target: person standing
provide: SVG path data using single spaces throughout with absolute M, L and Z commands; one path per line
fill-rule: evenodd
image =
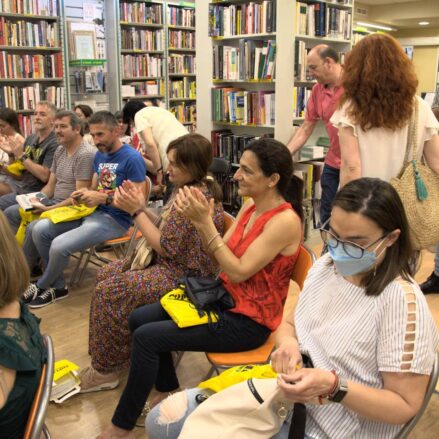
M 340 150 L 337 129 L 330 123 L 330 119 L 337 107 L 337 103 L 343 92 L 341 81 L 343 67 L 340 63 L 338 52 L 327 45 L 321 44 L 312 48 L 307 57 L 307 67 L 309 74 L 318 82 L 313 87 L 311 96 L 308 101 L 306 107 L 305 121 L 286 145 L 293 155 L 302 148 L 313 132 L 316 125 L 320 119 L 324 122 L 330 141 L 330 148 L 326 156 L 323 171 L 320 179 L 322 190 L 320 212 L 320 220 L 321 224 L 325 223 L 330 216 L 331 206 L 339 185 L 340 163 Z

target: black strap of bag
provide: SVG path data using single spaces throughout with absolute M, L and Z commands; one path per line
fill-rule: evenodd
M 305 435 L 306 419 L 306 408 L 305 404 L 299 403 L 295 403 L 289 431 L 288 439 L 304 439 Z

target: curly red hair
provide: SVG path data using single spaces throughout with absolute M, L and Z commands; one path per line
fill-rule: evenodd
M 347 111 L 350 117 L 365 130 L 377 127 L 382 127 L 393 129 L 401 128 L 409 120 L 413 110 L 414 98 L 418 82 L 412 62 L 405 53 L 398 41 L 389 35 L 376 33 L 367 36 L 360 40 L 348 54 L 345 61 L 343 77 L 343 86 L 345 91 L 340 101 L 340 106 L 348 100 L 349 104 Z

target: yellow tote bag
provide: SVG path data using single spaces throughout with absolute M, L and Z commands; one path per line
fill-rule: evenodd
M 181 328 L 200 325 L 209 323 L 209 317 L 207 312 L 203 311 L 199 313 L 187 296 L 182 285 L 164 295 L 160 300 L 162 306 L 176 324 Z M 219 319 L 215 313 L 210 313 L 212 323 L 216 323 Z
M 40 217 L 41 219 L 44 218 L 50 219 L 54 224 L 76 220 L 82 218 L 91 214 L 96 210 L 97 206 L 91 207 L 82 204 L 77 206 L 64 206 L 49 210 L 42 213 Z
M 6 169 L 12 174 L 19 177 L 19 175 L 20 177 L 25 169 L 26 169 L 22 162 L 18 161 L 15 161 L 7 166 Z
M 19 244 L 22 245 L 24 240 L 27 226 L 33 221 L 39 218 L 41 216 L 38 214 L 36 214 L 31 211 L 24 211 L 20 206 L 19 211 L 19 213 L 21 218 L 21 222 L 17 232 L 16 235 L 16 239 Z

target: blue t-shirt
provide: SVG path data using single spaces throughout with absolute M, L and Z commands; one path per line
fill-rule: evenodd
M 97 191 L 104 192 L 113 195 L 116 188 L 122 184 L 124 180 L 129 180 L 137 183 L 145 181 L 146 167 L 143 158 L 135 149 L 128 145 L 124 144 L 121 148 L 114 153 L 110 154 L 97 152 L 93 164 L 93 168 L 98 177 L 98 184 Z M 120 225 L 126 229 L 130 228 L 131 220 L 130 215 L 124 211 L 111 206 L 100 205 L 99 208 L 113 217 Z

